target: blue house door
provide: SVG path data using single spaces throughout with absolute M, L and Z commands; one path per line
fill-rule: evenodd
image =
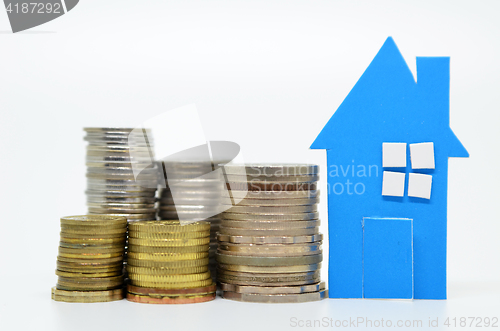
M 392 299 L 413 299 L 413 219 L 381 218 L 374 218 L 363 218 L 363 298 Z

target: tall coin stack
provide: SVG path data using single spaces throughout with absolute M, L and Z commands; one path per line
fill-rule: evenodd
M 236 206 L 222 206 L 230 209 L 221 214 L 221 224 L 218 236 L 219 246 L 216 257 L 218 263 L 217 278 L 223 292 L 223 297 L 229 299 L 250 302 L 283 303 L 315 301 L 328 297 L 324 282 L 320 282 L 320 271 L 322 259 L 322 236 L 317 229 L 320 224 L 318 217 L 317 206 L 319 198 L 317 189 L 318 173 L 318 165 L 245 165 L 246 176 L 238 175 L 242 173 L 241 165 L 225 165 L 228 181 L 227 185 L 235 199 L 242 199 Z
M 206 222 L 199 222 L 182 225 L 176 220 L 163 220 L 159 221 L 140 221 L 129 224 L 129 247 L 127 268 L 129 279 L 129 283 L 127 287 L 127 300 L 140 303 L 171 304 L 196 303 L 209 301 L 215 298 L 216 287 L 212 280 L 208 266 L 208 253 L 210 238 L 210 224 Z
M 73 216 L 61 218 L 61 227 L 59 253 L 57 259 L 57 269 L 58 281 L 56 287 L 52 288 L 52 299 L 56 301 L 73 302 L 102 302 L 119 300 L 123 299 L 123 260 L 127 228 L 127 218 L 101 215 L 88 215 L 86 216 Z
M 166 177 L 166 187 L 160 191 L 159 206 L 159 219 L 180 219 L 187 222 L 208 220 L 211 224 L 209 258 L 209 266 L 212 276 L 215 279 L 216 266 L 215 255 L 217 248 L 217 243 L 216 234 L 219 230 L 220 220 L 219 216 L 221 191 L 223 188 L 219 174 L 213 172 L 212 162 L 200 161 L 164 161 L 159 163 L 158 167 L 162 176 Z
M 89 214 L 104 214 L 122 216 L 126 217 L 129 221 L 146 220 L 151 220 L 156 218 L 155 197 L 157 186 L 157 170 L 154 165 L 151 137 L 151 132 L 147 130 L 136 130 L 128 128 L 85 128 L 86 135 L 84 139 L 88 142 L 86 154 L 87 174 L 87 202 Z

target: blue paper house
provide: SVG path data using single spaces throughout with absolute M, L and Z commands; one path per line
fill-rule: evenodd
M 313 143 L 311 149 L 327 149 L 328 179 L 329 252 L 329 292 L 331 298 L 391 298 L 446 299 L 447 193 L 448 157 L 468 157 L 468 153 L 451 130 L 449 123 L 449 57 L 417 57 L 417 77 L 416 81 L 391 37 L 389 37 L 364 73 Z

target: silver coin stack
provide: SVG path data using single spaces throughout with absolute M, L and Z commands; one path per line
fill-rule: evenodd
M 320 271 L 322 259 L 322 236 L 317 228 L 320 224 L 317 209 L 319 194 L 317 189 L 318 173 L 318 165 L 245 165 L 246 176 L 242 174 L 242 166 L 232 166 L 226 165 L 224 169 L 227 175 L 227 186 L 236 202 L 241 199 L 235 206 L 222 206 L 229 209 L 221 214 L 221 224 L 218 236 L 219 247 L 216 256 L 218 264 L 217 279 L 225 298 L 234 300 L 250 302 L 283 303 L 315 301 L 327 297 L 325 283 L 320 281 Z
M 87 189 L 86 193 L 88 210 L 88 214 L 105 214 L 126 217 L 128 221 L 151 220 L 156 218 L 155 197 L 157 186 L 157 170 L 153 161 L 151 134 L 150 130 L 137 130 L 129 128 L 83 128 L 87 135 L 83 138 L 89 143 L 86 150 L 87 180 Z
M 204 220 L 209 221 L 211 225 L 209 252 L 209 267 L 213 278 L 215 281 L 216 268 L 215 255 L 217 248 L 217 243 L 216 234 L 219 230 L 220 222 L 220 218 L 218 214 L 220 210 L 221 191 L 223 188 L 223 184 L 218 173 L 214 172 L 214 163 L 205 161 L 161 161 L 158 165 L 161 177 L 166 178 L 164 189 L 160 189 L 158 218 L 164 220 L 181 220 L 187 222 L 203 221 Z

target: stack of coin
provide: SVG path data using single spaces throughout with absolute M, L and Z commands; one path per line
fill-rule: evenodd
M 57 259 L 57 269 L 58 281 L 56 286 L 52 290 L 52 297 L 55 301 L 74 302 L 102 302 L 119 300 L 123 299 L 123 260 L 127 228 L 127 220 L 123 217 L 100 215 L 86 215 L 84 216 L 73 216 L 61 218 L 61 227 L 59 253 Z
M 127 268 L 129 280 L 127 287 L 127 299 L 134 302 L 164 304 L 176 304 L 206 302 L 214 299 L 216 287 L 212 280 L 208 266 L 208 257 L 210 224 L 206 222 L 199 222 L 183 225 L 177 220 L 163 220 L 159 221 L 140 221 L 129 224 L 129 247 Z
M 157 171 L 153 159 L 151 135 L 150 130 L 139 130 L 127 128 L 85 128 L 86 135 L 84 139 L 88 142 L 86 155 L 87 173 L 87 202 L 89 214 L 103 214 L 123 216 L 130 221 L 156 219 L 155 198 L 157 186 Z
M 235 199 L 242 199 L 236 206 L 222 206 L 229 208 L 221 216 L 221 224 L 218 236 L 219 246 L 216 257 L 218 263 L 217 278 L 223 292 L 223 297 L 228 299 L 251 302 L 266 302 L 270 303 L 315 301 L 327 297 L 327 292 L 324 283 L 320 281 L 320 272 L 322 257 L 322 236 L 318 231 L 319 222 L 317 208 L 319 198 L 317 189 L 318 173 L 318 165 L 245 165 L 246 176 L 241 174 L 243 166 L 233 165 L 225 165 L 225 170 L 228 180 L 227 185 Z
M 216 234 L 219 230 L 220 222 L 220 218 L 218 214 L 220 210 L 220 200 L 223 183 L 218 173 L 214 171 L 213 163 L 210 161 L 167 161 L 159 162 L 158 168 L 162 177 L 159 182 L 167 184 L 160 192 L 159 205 L 159 219 L 178 219 L 188 222 L 202 221 L 205 220 L 211 223 L 209 258 L 209 266 L 212 276 L 215 279 L 216 266 L 215 255 L 217 248 L 217 243 Z

